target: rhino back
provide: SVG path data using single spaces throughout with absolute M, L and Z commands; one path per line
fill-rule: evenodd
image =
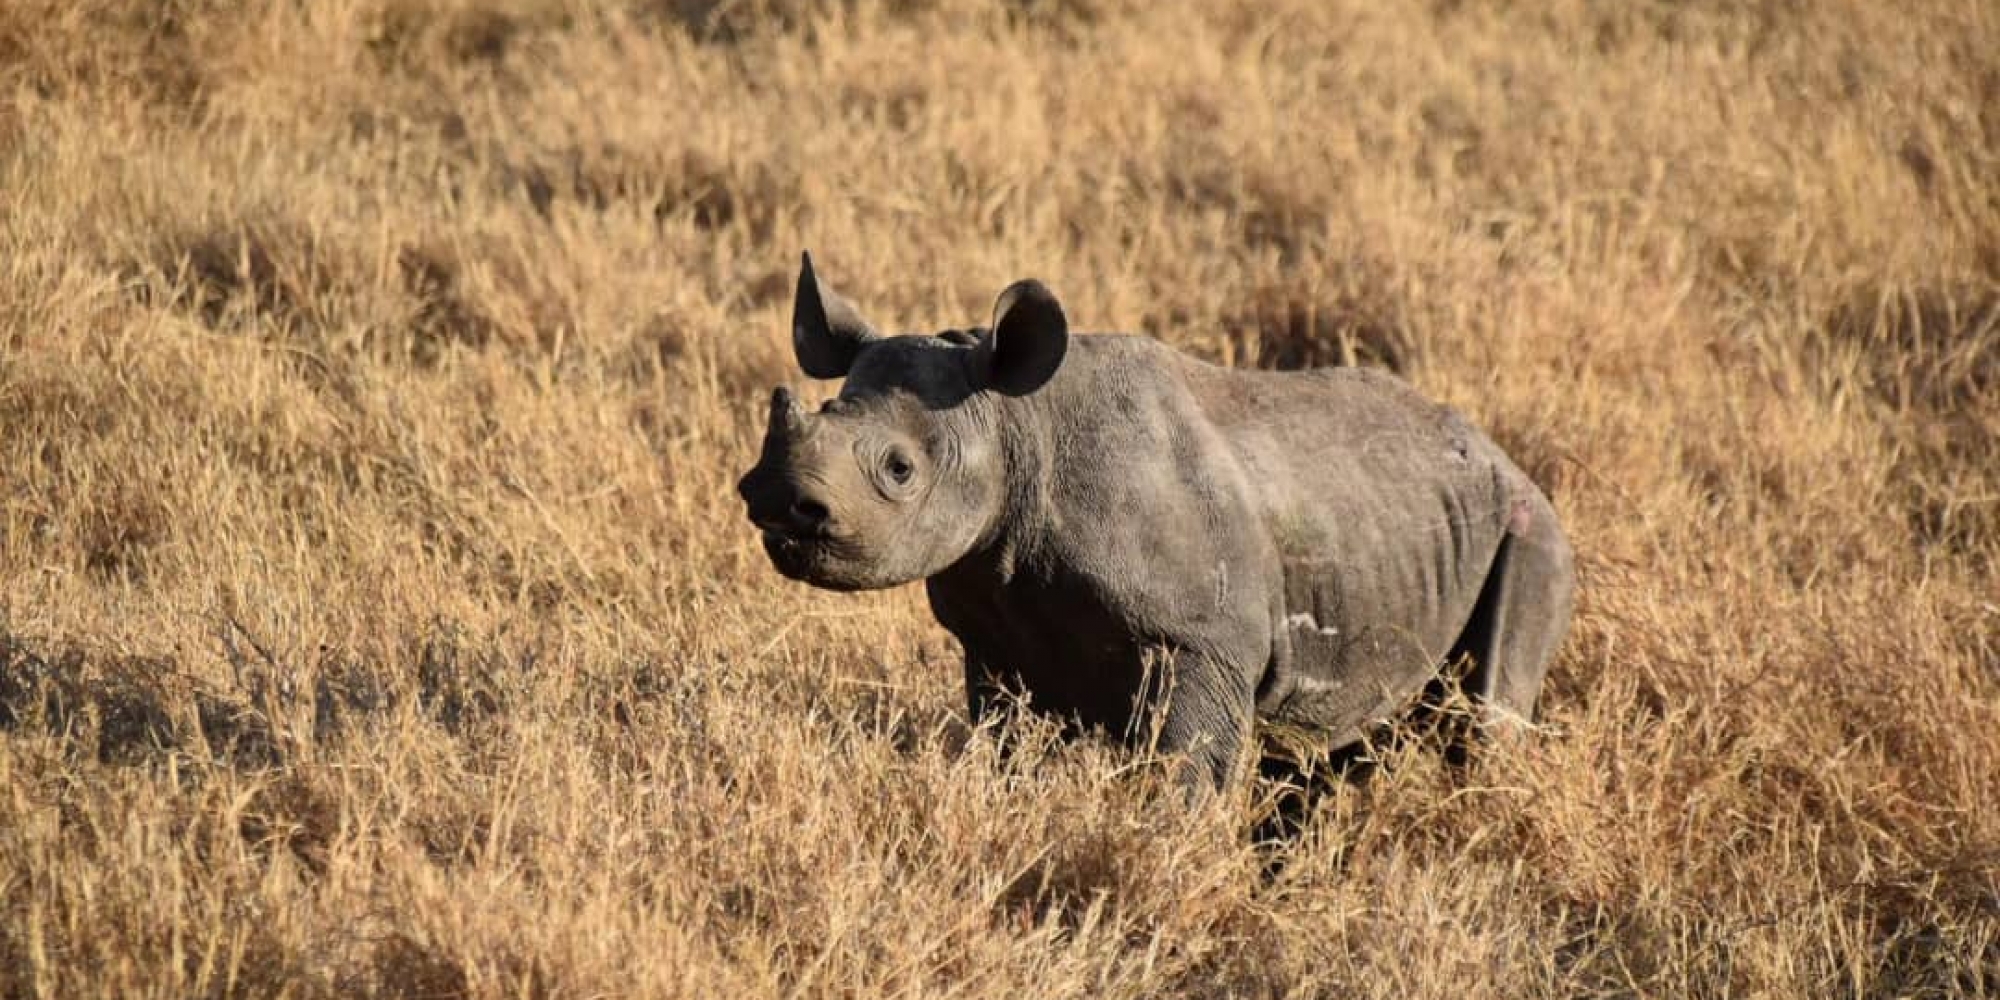
M 1423 688 L 1467 623 L 1503 535 L 1513 495 L 1525 480 L 1497 446 L 1450 409 L 1430 402 L 1394 375 L 1356 368 L 1287 373 L 1226 371 L 1192 362 L 1189 378 L 1255 488 L 1252 501 L 1278 555 L 1283 581 L 1270 665 L 1258 688 L 1259 714 L 1349 741 L 1368 723 L 1396 713 Z
M 928 590 L 938 618 L 964 642 L 970 656 L 1029 689 L 1043 708 L 1116 729 L 1138 686 L 1137 657 L 1148 646 L 1175 649 L 1203 669 L 1226 664 L 1231 672 L 1202 680 L 1254 693 L 1258 713 L 1347 743 L 1367 721 L 1389 715 L 1423 687 L 1468 619 L 1503 531 L 1512 466 L 1490 441 L 1392 376 L 1357 370 L 1286 373 L 1242 372 L 1210 366 L 1142 336 L 1075 336 L 1065 366 L 1041 393 L 1009 403 L 1014 446 L 1038 466 L 1012 508 L 998 550 L 932 579 Z

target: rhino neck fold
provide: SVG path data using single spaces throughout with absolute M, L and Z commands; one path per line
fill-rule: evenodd
M 1003 583 L 1012 578 L 1019 561 L 1038 548 L 1056 516 L 1049 503 L 1055 472 L 1045 394 L 1023 397 L 1009 397 L 994 393 L 987 395 L 979 417 L 983 432 L 991 435 L 998 461 L 999 481 L 992 494 L 993 509 L 973 546 L 946 574 L 968 573 L 996 578 Z

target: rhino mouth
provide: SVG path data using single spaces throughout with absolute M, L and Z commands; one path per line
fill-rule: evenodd
M 804 556 L 822 548 L 825 540 L 816 536 L 796 534 L 777 529 L 766 528 L 761 531 L 761 540 L 767 552 L 774 558 Z
M 839 590 L 861 589 L 858 583 L 848 579 L 849 574 L 842 571 L 838 541 L 825 534 L 799 533 L 785 529 L 760 526 L 763 549 L 780 574 L 790 579 L 826 589 Z

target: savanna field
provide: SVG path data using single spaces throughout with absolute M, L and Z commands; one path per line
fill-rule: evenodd
M 0 7 L 0 997 L 1980 997 L 2000 994 L 2000 6 L 1978 0 L 1629 3 L 839 0 L 10 0 Z M 1431 738 L 1382 738 L 1368 779 L 1325 783 L 1287 838 L 1262 840 L 1280 789 L 1255 779 L 1195 808 L 1128 753 L 1033 732 L 1012 756 L 967 724 L 956 648 L 914 588 L 839 596 L 775 574 L 733 490 L 755 455 L 771 385 L 803 385 L 787 335 L 793 276 L 807 247 L 827 280 L 893 331 L 973 326 L 1015 278 L 1047 280 L 1079 329 L 1140 331 L 1235 367 L 1389 366 L 1487 428 L 1550 493 L 1578 550 L 1578 607 L 1529 740 L 1454 766 Z

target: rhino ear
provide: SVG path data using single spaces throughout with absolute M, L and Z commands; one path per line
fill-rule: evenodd
M 872 326 L 860 316 L 853 306 L 818 281 L 809 253 L 804 253 L 796 290 L 792 328 L 793 342 L 798 363 L 807 375 L 820 379 L 831 379 L 845 376 L 862 347 L 880 338 Z
M 1035 392 L 1057 372 L 1066 354 L 1069 337 L 1066 318 L 1054 294 L 1037 280 L 1023 280 L 1007 288 L 997 299 L 992 329 L 976 346 L 971 360 L 975 383 L 1008 395 L 1020 396 Z

